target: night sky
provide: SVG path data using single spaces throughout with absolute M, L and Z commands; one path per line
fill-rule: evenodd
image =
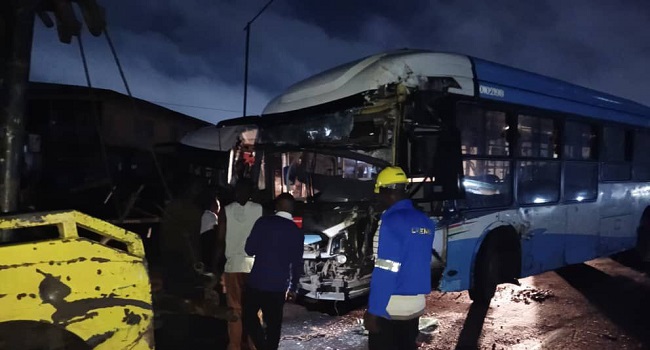
M 401 2 L 382 0 L 276 0 L 252 26 L 248 114 L 260 113 L 267 102 L 293 83 L 333 66 L 382 51 L 409 47 L 467 54 L 554 77 L 650 105 L 650 1 L 634 0 L 484 0 L 406 0 Z M 268 0 L 97 0 L 106 8 L 109 27 L 134 95 L 175 110 L 213 122 L 242 115 L 245 25 Z M 80 85 L 86 85 L 77 42 L 69 45 L 59 43 L 55 29 L 46 29 L 37 18 L 32 59 L 31 80 Z M 97 38 L 83 32 L 93 86 L 125 92 L 104 37 Z

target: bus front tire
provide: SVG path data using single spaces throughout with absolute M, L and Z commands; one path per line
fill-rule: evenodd
M 500 282 L 501 270 L 501 261 L 498 255 L 498 246 L 494 236 L 489 236 L 480 249 L 478 254 L 474 271 L 474 282 L 472 286 L 469 290 L 469 296 L 476 304 L 489 304 L 495 294 L 497 286 Z

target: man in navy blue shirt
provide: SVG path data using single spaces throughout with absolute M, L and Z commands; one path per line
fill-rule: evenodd
M 431 262 L 435 225 L 426 215 L 414 207 L 408 196 L 408 178 L 400 167 L 386 167 L 377 177 L 375 192 L 379 194 L 379 200 L 388 208 L 382 215 L 377 232 L 379 236 L 374 268 L 371 279 L 368 311 L 364 317 L 364 324 L 369 333 L 369 350 L 386 349 L 415 350 L 418 331 L 419 318 L 425 311 L 425 296 L 431 292 Z
M 294 197 L 288 193 L 284 193 L 277 197 L 275 202 L 276 214 L 271 216 L 264 216 L 257 220 L 246 243 L 245 250 L 248 255 L 255 256 L 255 260 L 252 270 L 247 279 L 247 285 L 244 296 L 243 315 L 243 323 L 258 350 L 273 350 L 278 349 L 280 338 L 284 304 L 286 300 L 294 300 L 299 279 L 303 271 L 303 262 L 304 236 L 293 221 Z M 265 333 L 256 315 L 261 308 L 267 328 Z

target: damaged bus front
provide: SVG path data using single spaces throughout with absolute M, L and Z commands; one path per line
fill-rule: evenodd
M 311 299 L 343 300 L 361 295 L 367 292 L 373 266 L 372 255 L 373 251 L 372 238 L 377 226 L 377 210 L 373 204 L 374 177 L 386 163 L 382 160 L 363 156 L 350 151 L 330 152 L 326 149 L 313 150 L 304 148 L 299 150 L 288 148 L 269 149 L 264 151 L 264 162 L 267 168 L 273 197 L 285 192 L 291 193 L 298 202 L 295 219 L 305 232 L 304 259 L 304 274 L 300 281 L 301 292 Z
M 377 174 L 386 166 L 396 164 L 405 169 L 410 176 L 412 199 L 435 221 L 445 214 L 445 201 L 462 196 L 461 176 L 462 172 L 458 132 L 447 112 L 451 105 L 447 98 L 449 89 L 462 89 L 458 81 L 451 76 L 416 76 L 400 61 L 390 68 L 392 75 L 387 74 L 384 67 L 374 65 L 366 59 L 333 69 L 296 85 L 270 103 L 257 122 L 258 128 L 254 145 L 241 143 L 232 150 L 230 183 L 241 177 L 253 177 L 259 187 L 262 201 L 269 200 L 284 192 L 292 193 L 299 203 L 294 217 L 305 233 L 304 272 L 300 285 L 302 294 L 309 298 L 320 300 L 347 300 L 367 293 L 374 264 L 377 224 L 382 211 L 374 197 L 373 188 Z M 444 268 L 445 242 L 444 232 L 440 230 L 436 236 L 432 257 L 432 273 L 438 277 Z

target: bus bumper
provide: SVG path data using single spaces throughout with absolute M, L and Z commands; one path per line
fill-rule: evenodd
M 368 294 L 370 289 L 370 275 L 365 276 L 357 279 L 344 280 L 340 278 L 332 279 L 322 279 L 315 275 L 311 276 L 306 276 L 301 279 L 299 286 L 299 294 L 304 297 L 316 301 L 344 301 L 356 298 Z

